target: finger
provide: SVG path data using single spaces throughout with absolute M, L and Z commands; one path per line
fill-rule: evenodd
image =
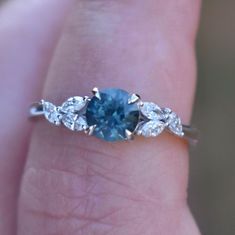
M 72 133 L 62 129 L 50 128 L 46 122 L 41 122 L 35 127 L 21 190 L 19 217 L 19 234 L 85 234 L 172 234 L 187 234 L 189 227 L 192 235 L 198 233 L 186 207 L 186 194 L 188 170 L 188 159 L 186 146 L 175 138 L 165 135 L 156 139 L 137 139 L 131 143 L 106 143 L 91 137 Z M 66 27 L 55 54 L 45 86 L 44 97 L 56 103 L 60 103 L 68 97 L 75 95 L 86 95 L 92 87 L 120 87 L 132 92 L 137 92 L 146 100 L 152 100 L 164 106 L 173 108 L 187 124 L 190 118 L 195 82 L 194 40 L 198 16 L 199 1 L 155 1 L 149 0 L 144 3 L 140 1 L 109 1 L 79 1 Z
M 1 97 L 0 102 L 1 110 L 0 121 L 1 125 L 0 138 L 1 147 L 0 148 L 0 234 L 15 234 L 16 224 L 16 209 L 18 190 L 23 166 L 25 159 L 31 126 L 27 120 L 27 110 L 30 100 L 34 101 L 39 98 L 43 82 L 52 53 L 60 31 L 61 21 L 66 11 L 62 5 L 62 1 L 30 1 L 16 1 L 4 5 L 0 12 L 0 49 L 1 53 L 0 58 L 0 91 Z

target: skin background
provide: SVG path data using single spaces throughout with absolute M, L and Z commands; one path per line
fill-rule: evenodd
M 193 118 L 193 122 L 201 131 L 200 143 L 197 148 L 191 150 L 191 161 L 189 193 L 189 203 L 200 229 L 202 234 L 213 235 L 232 235 L 235 231 L 235 172 L 234 168 L 235 164 L 234 151 L 233 147 L 235 127 L 234 123 L 235 117 L 235 110 L 234 106 L 235 96 L 235 48 L 234 44 L 235 40 L 235 32 L 234 28 L 235 16 L 234 12 L 235 8 L 235 0 L 204 0 L 202 6 L 202 15 L 197 44 L 198 64 L 198 87 L 197 91 Z

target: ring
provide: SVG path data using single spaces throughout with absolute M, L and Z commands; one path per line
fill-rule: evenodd
M 181 138 L 184 138 L 191 143 L 197 143 L 197 130 L 187 125 L 183 125 L 178 115 L 169 108 L 162 108 L 152 102 L 143 102 L 139 95 L 130 93 L 121 89 L 113 88 L 109 88 L 100 90 L 95 87 L 92 91 L 92 97 L 84 96 L 86 97 L 76 96 L 72 97 L 66 100 L 61 106 L 57 106 L 48 101 L 42 100 L 40 102 L 32 104 L 30 108 L 30 117 L 44 116 L 49 122 L 57 126 L 62 125 L 73 131 L 82 131 L 89 135 L 92 135 L 109 142 L 128 140 L 132 140 L 134 136 L 155 137 L 161 134 L 164 130 Z

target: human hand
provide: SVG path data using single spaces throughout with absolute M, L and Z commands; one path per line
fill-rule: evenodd
M 92 87 L 117 87 L 140 94 L 146 100 L 152 100 L 179 113 L 184 123 L 189 122 L 191 113 L 195 83 L 195 65 L 194 44 L 200 5 L 198 0 L 149 0 L 91 1 L 79 0 L 75 1 L 53 0 L 19 0 L 7 3 L 0 11 L 0 92 L 1 96 L 0 169 L 0 234 L 9 235 L 63 235 L 99 235 L 143 235 L 195 235 L 199 234 L 187 205 L 188 157 L 187 145 L 180 140 L 167 134 L 151 139 L 136 138 L 134 142 L 122 143 L 106 143 L 94 138 L 74 133 L 64 129 L 50 127 L 46 121 L 33 122 L 34 131 L 26 116 L 30 102 L 38 100 L 42 97 L 56 103 L 60 103 L 70 96 L 77 95 L 86 95 Z

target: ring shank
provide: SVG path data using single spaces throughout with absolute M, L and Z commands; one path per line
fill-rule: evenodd
M 197 129 L 191 126 L 187 125 L 182 125 L 183 127 L 183 131 L 184 135 L 183 137 L 192 145 L 196 145 L 198 142 L 199 133 Z
M 45 115 L 44 114 L 43 107 L 42 103 L 38 102 L 40 103 L 34 103 L 30 106 L 29 113 L 29 117 L 31 118 L 41 116 Z

